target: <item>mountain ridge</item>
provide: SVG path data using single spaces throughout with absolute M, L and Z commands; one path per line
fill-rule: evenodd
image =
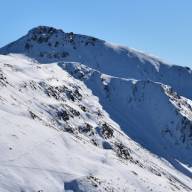
M 64 33 L 63 31 L 50 27 L 45 27 L 41 26 L 30 30 L 28 34 L 20 39 L 0 49 L 0 54 L 16 53 L 20 54 L 24 54 L 36 60 L 41 63 L 48 63 L 62 61 L 78 62 L 100 71 L 105 74 L 124 78 L 128 78 L 144 80 L 148 79 L 170 85 L 181 95 L 192 99 L 192 94 L 189 90 L 192 84 L 192 72 L 190 68 L 173 65 L 169 65 L 159 60 L 142 53 L 120 46 L 115 46 L 97 38 L 82 35 L 78 35 L 71 33 Z M 177 78 L 177 83 L 173 80 Z M 50 34 L 47 32 L 51 30 Z M 25 45 L 30 44 L 29 47 Z
M 169 65 L 158 59 L 125 47 L 113 45 L 97 38 L 69 33 L 65 33 L 61 30 L 45 26 L 40 26 L 29 31 L 27 35 L 12 43 L 0 49 L 0 150 L 4 155 L 0 157 L 0 171 L 3 175 L 0 184 L 1 192 L 14 191 L 49 191 L 67 192 L 76 191 L 100 191 L 104 192 L 119 191 L 162 191 L 191 191 L 192 165 L 192 95 L 190 91 L 192 84 L 192 73 L 190 68 Z

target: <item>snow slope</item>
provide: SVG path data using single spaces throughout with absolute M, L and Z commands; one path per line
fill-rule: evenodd
M 93 90 L 93 94 L 98 96 L 103 107 L 109 113 L 111 118 L 117 122 L 125 133 L 133 139 L 157 155 L 166 159 L 177 167 L 178 169 L 183 170 L 177 162 L 178 160 L 191 167 L 192 163 L 192 152 L 191 148 L 192 144 L 192 110 L 191 103 L 188 99 L 181 97 L 169 86 L 147 80 L 148 81 L 122 79 L 103 74 L 78 63 L 65 63 L 60 62 L 59 66 L 68 72 L 76 78 L 83 80 L 88 87 Z M 184 172 L 191 176 L 192 174 L 186 170 Z
M 0 150 L 1 154 L 0 159 L 0 191 L 5 192 L 9 191 L 30 192 L 58 192 L 115 191 L 121 192 L 144 191 L 192 191 L 192 110 L 191 91 L 191 69 L 175 66 L 170 66 L 155 58 L 133 50 L 119 46 L 114 46 L 104 41 L 91 37 L 68 33 L 49 27 L 38 27 L 31 30 L 28 34 L 17 41 L 0 49 L 0 100 Z
M 62 60 L 82 63 L 105 74 L 111 75 L 116 77 L 129 78 L 140 80 L 148 80 L 148 79 L 170 85 L 181 95 L 192 99 L 192 93 L 190 90 L 192 89 L 192 72 L 190 68 L 177 66 L 173 65 L 171 66 L 156 58 L 145 54 L 141 52 L 121 46 L 117 46 L 96 38 L 72 33 L 66 33 L 61 30 L 58 30 L 54 28 L 44 26 L 40 26 L 30 30 L 28 34 L 16 41 L 0 49 L 0 54 L 17 53 L 28 55 L 42 63 L 49 63 Z
M 177 190 L 190 191 L 192 187 L 189 178 L 179 172 L 166 162 L 161 160 L 144 149 L 124 134 L 119 127 L 108 115 L 102 108 L 97 97 L 93 96 L 90 90 L 80 81 L 75 79 L 66 72 L 57 64 L 48 64 L 40 65 L 22 56 L 16 55 L 0 56 L 1 81 L 0 102 L 1 129 L 0 132 L 0 150 L 3 155 L 0 158 L 0 173 L 1 177 L 0 186 L 0 191 L 107 191 L 150 191 L 151 189 L 155 191 L 172 191 Z

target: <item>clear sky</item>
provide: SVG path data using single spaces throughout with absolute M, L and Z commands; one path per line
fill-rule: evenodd
M 68 32 L 72 31 L 76 33 L 91 35 L 118 44 L 129 46 L 157 56 L 170 63 L 192 67 L 192 0 L 0 0 L 0 47 L 20 37 L 33 27 L 40 25 L 47 25 L 62 28 L 64 31 Z

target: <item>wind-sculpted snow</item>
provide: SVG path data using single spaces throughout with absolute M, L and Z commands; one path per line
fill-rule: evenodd
M 192 175 L 192 129 L 191 72 L 189 68 L 167 65 L 155 58 L 134 50 L 119 46 L 115 46 L 96 38 L 68 33 L 49 27 L 38 27 L 33 29 L 25 36 L 0 50 L 0 79 L 0 153 L 0 191 L 5 192 L 86 192 L 91 191 L 112 192 L 153 191 L 158 192 L 183 191 L 192 191 L 191 179 Z
M 94 69 L 98 70 L 102 73 L 117 77 L 141 80 L 150 80 L 170 85 L 176 91 L 181 95 L 186 97 L 192 99 L 192 78 L 192 72 L 190 68 L 177 66 L 173 65 L 169 65 L 157 58 L 147 55 L 143 53 L 126 47 L 113 45 L 102 40 L 92 37 L 71 33 L 66 33 L 61 30 L 58 30 L 52 27 L 40 26 L 29 31 L 27 35 L 16 41 L 0 49 L 1 54 L 15 53 L 24 54 L 42 63 L 49 63 L 64 60 L 62 61 L 78 62 Z
M 126 134 L 149 150 L 158 155 L 165 158 L 176 166 L 181 169 L 181 167 L 173 162 L 175 159 L 189 165 L 191 168 L 192 162 L 192 109 L 191 104 L 187 99 L 180 96 L 169 86 L 149 81 L 139 81 L 119 78 L 106 75 L 77 63 L 59 63 L 59 66 L 68 72 L 76 78 L 84 81 L 88 87 L 92 90 L 94 94 L 98 96 L 101 103 L 104 108 L 110 115 L 110 117 L 118 123 Z M 192 174 L 186 170 L 184 172 L 191 176 Z
M 0 188 L 1 192 L 8 191 L 101 191 L 148 191 L 152 190 L 157 191 L 173 191 L 175 190 L 190 191 L 192 186 L 189 178 L 152 154 L 130 139 L 103 109 L 98 100 L 81 80 L 75 79 L 68 73 L 61 68 L 61 64 L 48 64 L 40 65 L 20 55 L 11 55 L 9 56 L 0 56 L 1 81 L 0 90 L 0 150 L 2 155 L 0 157 L 0 171 L 1 175 Z

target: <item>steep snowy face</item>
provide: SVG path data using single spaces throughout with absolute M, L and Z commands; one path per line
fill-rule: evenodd
M 77 35 L 71 32 L 70 33 L 66 33 L 61 30 L 56 29 L 51 27 L 44 26 L 40 26 L 29 31 L 27 35 L 5 47 L 1 49 L 1 53 L 23 53 L 30 56 L 37 60 L 45 63 L 49 63 L 55 61 L 71 58 L 75 59 L 76 57 L 79 58 L 80 56 L 77 57 L 77 52 L 79 51 L 74 51 L 88 45 L 94 46 L 97 39 L 92 37 L 89 37 L 81 35 Z M 98 42 L 102 42 L 100 41 L 98 40 Z
M 40 64 L 18 55 L 2 56 L 1 54 L 0 59 L 0 151 L 2 155 L 0 157 L 0 171 L 1 175 L 0 188 L 0 192 L 30 191 L 44 191 L 65 192 L 78 191 L 109 192 L 138 191 L 140 192 L 153 190 L 161 192 L 168 191 L 191 191 L 192 186 L 190 178 L 179 172 L 168 164 L 155 156 L 130 139 L 121 129 L 117 123 L 111 119 L 100 103 L 98 97 L 94 96 L 89 88 L 81 80 L 90 76 L 90 69 L 86 68 L 84 72 L 86 75 L 81 74 L 79 79 L 73 77 L 67 72 L 69 68 L 73 69 L 72 64 L 65 71 L 63 64 Z M 112 77 L 102 75 L 104 84 L 107 85 Z M 76 72 L 83 72 L 77 69 Z
M 92 37 L 65 32 L 51 27 L 41 26 L 29 31 L 27 35 L 12 43 L 0 49 L 0 90 L 0 152 L 4 155 L 0 155 L 0 191 L 4 192 L 61 191 L 99 191 L 103 192 L 144 191 L 192 191 L 191 179 L 192 175 L 192 102 L 192 72 L 189 68 L 167 65 L 158 59 L 128 48 L 120 46 L 115 46 L 104 41 Z
M 25 54 L 42 63 L 48 63 L 62 60 L 82 63 L 103 73 L 117 77 L 126 78 L 130 78 L 140 80 L 150 80 L 170 85 L 181 95 L 192 99 L 192 92 L 190 91 L 192 88 L 192 71 L 188 67 L 170 66 L 158 59 L 137 51 L 121 46 L 116 46 L 96 38 L 72 33 L 66 33 L 60 30 L 51 27 L 41 26 L 29 31 L 27 35 L 16 41 L 0 49 L 0 54 L 17 53 Z
M 78 63 L 62 63 L 58 63 L 63 69 L 67 71 L 76 78 L 84 81 L 89 88 L 93 91 L 93 93 L 99 97 L 101 103 L 112 119 L 119 123 L 124 132 L 139 143 L 155 153 L 166 158 L 175 158 L 183 163 L 192 164 L 192 109 L 191 102 L 187 99 L 180 96 L 169 86 L 150 81 L 130 80 L 114 77 L 100 73 L 100 72 L 87 67 Z

